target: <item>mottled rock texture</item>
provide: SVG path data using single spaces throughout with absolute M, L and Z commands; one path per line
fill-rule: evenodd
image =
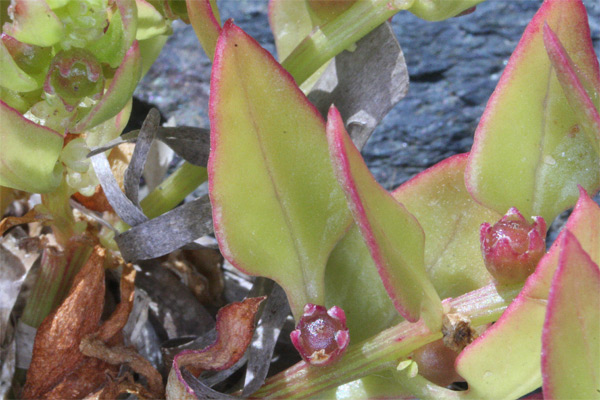
M 429 22 L 421 20 L 407 12 L 400 12 L 392 19 L 392 25 L 404 52 L 411 80 L 409 93 L 384 119 L 363 150 L 367 163 L 380 183 L 388 189 L 392 189 L 424 169 L 451 155 L 468 151 L 472 143 L 473 134 L 488 98 L 492 92 L 511 53 L 514 49 L 526 25 L 542 2 L 535 0 L 495 0 L 482 3 L 473 14 L 440 22 Z M 174 117 L 178 125 L 208 126 L 207 110 L 211 64 L 201 49 L 191 27 L 181 23 L 174 23 L 174 32 L 157 61 L 137 89 L 136 96 L 157 106 L 166 118 Z M 266 0 L 228 0 L 219 2 L 222 19 L 231 18 L 273 54 L 275 48 L 268 24 Z M 594 48 L 600 54 L 600 4 L 590 0 L 583 0 L 588 10 Z

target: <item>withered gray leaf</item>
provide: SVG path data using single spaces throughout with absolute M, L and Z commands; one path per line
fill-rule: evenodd
M 160 113 L 156 108 L 152 108 L 148 114 L 139 133 L 132 157 L 124 175 L 124 187 L 126 196 L 139 208 L 139 201 L 138 196 L 140 180 L 143 172 L 149 150 L 157 131 L 158 126 L 160 122 Z
M 87 158 L 90 158 L 98 154 L 103 153 L 121 144 L 126 143 L 132 143 L 136 142 L 138 136 L 140 131 L 139 130 L 136 130 L 123 134 L 116 138 L 101 146 L 93 147 L 89 153 L 87 154 Z
M 196 378 L 195 378 L 193 374 L 183 368 L 182 375 L 188 385 L 194 392 L 195 396 L 199 399 L 223 399 L 227 400 L 236 399 L 240 398 L 219 392 L 212 389 L 206 385 Z
M 212 387 L 222 382 L 230 376 L 232 375 L 245 365 L 248 360 L 248 353 L 246 352 L 239 361 L 229 368 L 225 370 L 216 373 L 207 377 L 202 377 L 200 380 L 203 384 L 209 387 Z
M 0 271 L 0 345 L 4 344 L 5 335 L 8 331 L 9 318 L 26 276 L 32 266 L 41 253 L 42 248 L 35 246 L 24 246 L 27 242 L 31 243 L 30 239 L 26 237 L 18 237 L 10 232 L 0 238 L 0 260 L 1 264 Z
M 146 291 L 136 286 L 134 304 L 130 316 L 123 330 L 126 345 L 133 345 L 140 354 L 150 361 L 152 365 L 158 369 L 162 366 L 162 356 L 158 337 L 154 328 L 148 317 L 150 305 L 152 301 L 150 297 Z
M 284 291 L 278 284 L 274 283 L 272 290 L 265 303 L 260 320 L 254 334 L 254 339 L 248 352 L 248 363 L 244 388 L 242 394 L 243 397 L 249 396 L 262 386 L 268 373 L 274 349 L 282 327 L 291 311 Z
M 141 270 L 136 277 L 136 286 L 142 289 L 147 293 L 151 300 L 149 307 L 152 315 L 151 322 L 156 321 L 160 328 L 156 330 L 162 340 L 174 339 L 184 336 L 195 336 L 202 335 L 214 328 L 215 322 L 212 316 L 200 303 L 189 289 L 170 271 L 160 266 L 159 262 L 155 260 L 139 262 Z M 173 362 L 165 357 L 164 362 L 169 366 Z M 211 344 L 216 336 L 216 332 L 211 339 L 206 345 Z
M 12 382 L 16 366 L 16 343 L 14 339 L 8 340 L 6 344 L 0 344 L 0 399 L 8 399 L 7 395 L 11 387 Z
M 308 97 L 326 119 L 329 107 L 334 104 L 340 112 L 345 122 L 347 130 L 358 149 L 362 148 L 380 121 L 397 102 L 405 96 L 408 90 L 409 79 L 406 65 L 402 51 L 390 25 L 386 22 L 370 33 L 358 42 L 356 50 L 352 52 L 346 51 L 340 53 L 328 67 L 309 93 Z
M 206 167 L 210 151 L 210 129 L 185 126 L 179 127 L 157 127 L 156 138 L 167 144 L 177 154 L 186 161 L 194 165 Z M 86 157 L 91 157 L 97 154 L 102 153 L 115 147 L 123 143 L 136 142 L 140 131 L 136 130 L 126 133 L 102 146 L 93 148 Z
M 98 178 L 107 199 L 114 210 L 119 216 L 124 221 L 131 226 L 135 226 L 149 220 L 144 214 L 141 209 L 134 204 L 121 190 L 112 172 L 105 154 L 100 153 L 91 157 L 91 163 Z
M 210 149 L 210 130 L 201 128 L 183 126 L 181 127 L 163 127 L 158 129 L 158 138 L 169 146 L 182 158 L 192 164 L 199 166 L 207 166 Z
M 184 204 L 154 219 L 141 223 L 114 238 L 119 246 L 123 257 L 126 261 L 144 260 L 158 257 L 169 253 L 188 243 L 192 242 L 199 237 L 212 233 L 212 213 L 208 195 Z

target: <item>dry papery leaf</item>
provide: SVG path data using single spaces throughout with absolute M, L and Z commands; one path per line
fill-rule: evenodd
M 133 394 L 140 400 L 157 398 L 140 384 L 134 382 L 131 374 L 127 374 L 124 376 L 115 380 L 109 378 L 103 387 L 85 397 L 84 400 L 109 400 L 116 399 L 121 394 Z
M 38 330 L 34 345 L 32 360 L 27 375 L 23 397 L 27 399 L 50 398 L 55 399 L 82 398 L 95 391 L 106 381 L 108 375 L 116 376 L 119 369 L 118 365 L 112 365 L 100 359 L 84 355 L 80 350 L 80 342 L 91 335 L 101 340 L 108 346 L 115 346 L 122 342 L 121 331 L 127 320 L 133 304 L 135 271 L 130 264 L 124 264 L 121 276 L 121 301 L 113 313 L 103 325 L 99 326 L 104 303 L 105 291 L 104 266 L 107 251 L 100 246 L 95 246 L 91 256 L 75 277 L 72 287 L 63 303 L 44 320 Z
M 34 207 L 24 215 L 20 217 L 12 216 L 4 218 L 0 222 L 0 236 L 4 234 L 7 230 L 15 226 L 28 223 L 37 222 L 45 222 L 50 220 L 51 218 L 38 212 Z
M 216 327 L 217 331 L 217 339 L 213 344 L 202 350 L 191 350 L 183 351 L 174 358 L 173 365 L 169 375 L 166 391 L 167 399 L 195 399 L 194 391 L 186 382 L 180 369 L 186 368 L 196 376 L 206 370 L 224 370 L 235 364 L 243 355 L 252 339 L 254 328 L 254 320 L 260 304 L 266 297 L 247 298 L 242 303 L 232 303 L 222 308 L 217 315 Z
M 128 166 L 136 144 L 130 143 L 126 143 L 121 146 L 113 148 L 107 157 L 111 170 L 117 181 L 121 189 L 124 190 L 124 174 Z M 94 194 L 91 196 L 85 196 L 79 193 L 75 193 L 72 198 L 85 207 L 90 210 L 100 212 L 115 212 L 108 201 L 101 185 L 97 185 Z
M 219 300 L 222 295 L 224 288 L 224 281 L 221 267 L 223 263 L 223 258 L 219 251 L 212 249 L 198 249 L 196 250 L 178 250 L 169 254 L 161 264 L 162 267 L 167 268 L 179 276 L 183 283 L 189 287 L 199 301 L 205 305 L 220 305 Z

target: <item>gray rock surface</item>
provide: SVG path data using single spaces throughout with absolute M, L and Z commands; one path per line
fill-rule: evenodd
M 482 3 L 473 14 L 440 22 L 429 22 L 421 20 L 407 12 L 399 12 L 391 22 L 404 52 L 411 80 L 409 93 L 384 119 L 363 150 L 363 155 L 378 181 L 388 189 L 392 189 L 424 169 L 451 155 L 468 151 L 481 113 L 526 25 L 541 4 L 538 0 L 495 0 Z M 159 58 L 137 89 L 136 96 L 157 106 L 166 117 L 175 117 L 177 125 L 208 126 L 207 110 L 211 64 L 202 51 L 191 27 L 175 22 L 173 34 Z M 270 52 L 274 53 L 274 43 L 268 25 L 266 0 L 224 0 L 219 2 L 222 19 L 231 18 Z M 587 8 L 596 52 L 600 54 L 600 5 L 597 1 L 583 0 Z

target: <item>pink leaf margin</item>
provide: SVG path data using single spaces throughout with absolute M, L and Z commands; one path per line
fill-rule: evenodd
M 546 310 L 546 316 L 542 332 L 542 348 L 541 363 L 543 382 L 543 389 L 544 397 L 552 399 L 561 397 L 556 392 L 557 381 L 553 378 L 557 375 L 564 375 L 564 363 L 558 366 L 553 363 L 553 337 L 558 329 L 579 329 L 584 330 L 584 326 L 567 328 L 557 325 L 561 323 L 556 313 L 572 295 L 578 295 L 578 293 L 564 293 L 574 289 L 568 285 L 575 278 L 585 280 L 586 283 L 596 287 L 595 298 L 585 300 L 595 300 L 599 307 L 595 309 L 600 311 L 600 298 L 597 294 L 600 289 L 600 270 L 598 266 L 584 250 L 575 236 L 570 231 L 565 231 L 561 243 L 562 252 L 559 257 L 558 267 L 553 278 L 548 297 L 548 304 Z M 584 323 L 580 315 L 579 322 Z M 592 340 L 598 340 L 592 334 Z M 598 373 L 598 369 L 591 374 Z M 562 379 L 569 379 L 567 376 Z
M 439 171 L 454 170 L 456 166 L 462 164 L 468 159 L 469 153 L 461 153 L 449 157 L 439 162 L 416 175 L 392 191 L 392 196 L 399 195 L 404 190 L 414 186 L 423 185 L 423 182 L 429 180 L 430 177 L 436 176 Z
M 577 231 L 580 226 L 588 224 L 590 218 L 596 217 L 598 206 L 589 196 L 583 187 L 579 186 L 580 197 L 574 209 L 565 226 L 549 250 L 540 261 L 535 271 L 526 281 L 523 288 L 519 294 L 511 303 L 496 323 L 489 328 L 462 351 L 455 360 L 455 367 L 459 366 L 464 358 L 470 353 L 477 352 L 479 348 L 486 346 L 487 338 L 497 335 L 502 333 L 505 322 L 511 319 L 514 315 L 518 314 L 520 309 L 529 301 L 537 299 L 541 296 L 546 300 L 549 289 L 551 279 L 555 273 L 557 264 L 565 234 Z M 591 232 L 598 237 L 598 232 Z M 596 252 L 600 252 L 599 248 Z
M 213 4 L 208 0 L 186 0 L 187 9 L 190 22 L 204 50 L 210 59 L 214 59 L 215 47 L 221 32 L 221 26 L 213 9 Z
M 544 23 L 543 30 L 543 37 L 545 46 L 548 54 L 567 99 L 577 114 L 583 114 L 581 123 L 588 126 L 586 130 L 596 151 L 599 152 L 600 132 L 600 116 L 598 112 L 578 76 L 577 70 L 568 54 L 557 36 L 546 22 Z M 600 82 L 595 81 L 594 90 L 600 90 Z
M 223 76 L 221 66 L 225 61 L 230 43 L 235 43 L 236 38 L 240 38 L 242 42 L 252 47 L 255 52 L 263 57 L 272 67 L 280 72 L 282 81 L 289 87 L 300 103 L 304 103 L 308 111 L 313 114 L 314 118 L 321 122 L 325 132 L 325 121 L 320 113 L 300 89 L 293 78 L 275 59 L 266 49 L 262 48 L 258 42 L 239 27 L 234 24 L 233 19 L 228 19 L 223 26 L 216 46 L 210 83 L 209 116 L 211 129 L 210 136 L 210 153 L 207 167 L 208 171 L 209 195 L 211 200 L 214 232 L 223 256 L 237 269 L 247 274 L 252 275 L 244 265 L 236 259 L 235 255 L 227 243 L 226 230 L 223 225 L 223 212 L 214 187 L 215 177 L 215 170 L 220 162 L 227 162 L 221 159 L 220 142 L 220 136 L 228 134 L 219 130 L 219 113 L 217 109 L 222 102 L 221 91 Z
M 71 131 L 75 133 L 82 132 L 109 119 L 123 109 L 132 96 L 130 92 L 127 96 L 113 97 L 113 94 L 119 91 L 119 86 L 132 86 L 134 89 L 141 75 L 141 62 L 139 46 L 137 41 L 134 41 L 132 45 L 127 52 L 121 64 L 115 73 L 113 80 L 101 99 L 88 114 L 85 118 L 76 124 Z M 136 76 L 131 83 L 131 76 L 127 75 L 127 72 L 131 72 L 132 68 Z
M 504 70 L 494 91 L 489 99 L 476 130 L 469 158 L 472 159 L 476 154 L 480 153 L 483 146 L 484 136 L 483 128 L 494 111 L 496 104 L 502 101 L 501 96 L 503 87 L 510 85 L 514 75 L 517 73 L 518 61 L 526 55 L 533 39 L 542 30 L 548 15 L 554 12 L 554 8 L 566 3 L 574 7 L 574 15 L 580 19 L 579 30 L 580 28 L 579 36 L 589 38 L 578 45 L 584 53 L 592 55 L 592 76 L 589 78 L 594 82 L 600 82 L 600 66 L 596 57 L 592 41 L 588 20 L 587 12 L 581 0 L 545 0 L 526 28 L 515 50 L 512 54 Z M 472 185 L 473 179 L 472 163 L 469 162 L 465 170 L 465 182 L 467 189 L 474 199 L 474 200 L 483 205 L 479 199 L 473 195 L 476 191 Z
M 362 160 L 359 152 L 350 139 L 345 129 L 343 120 L 338 110 L 332 105 L 328 111 L 327 134 L 334 170 L 339 182 L 343 188 L 348 200 L 348 204 L 375 263 L 383 284 L 395 307 L 401 315 L 411 322 L 419 321 L 419 314 L 412 311 L 403 305 L 391 282 L 389 274 L 385 267 L 385 262 L 379 246 L 376 239 L 350 168 L 349 154 L 344 144 L 348 143 L 350 147 L 349 151 L 354 153 L 354 156 Z M 389 197 L 401 208 L 408 213 L 404 206 L 396 201 L 393 196 L 380 186 L 371 175 L 370 177 L 384 195 Z M 363 161 L 363 168 L 367 168 Z

